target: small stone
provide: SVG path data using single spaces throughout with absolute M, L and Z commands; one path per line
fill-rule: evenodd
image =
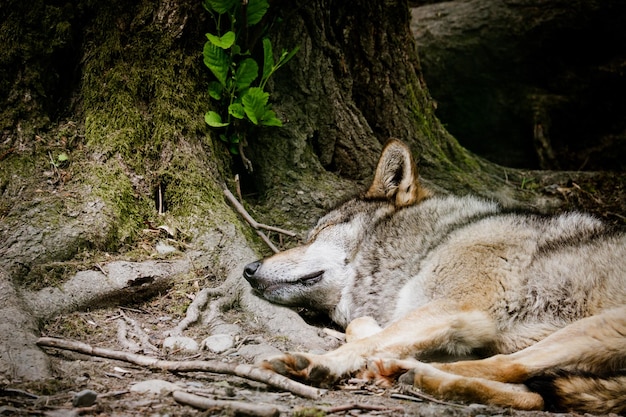
M 97 396 L 96 392 L 92 390 L 87 389 L 79 392 L 75 394 L 72 403 L 74 407 L 88 407 L 92 405 L 96 402 Z
M 162 241 L 159 241 L 156 245 L 156 249 L 157 253 L 162 254 L 167 254 L 172 253 L 177 251 L 178 250 L 174 247 Z
M 143 394 L 167 395 L 176 390 L 182 389 L 178 385 L 164 380 L 153 379 L 140 382 L 135 384 L 130 387 L 130 391 Z
M 221 353 L 233 347 L 234 345 L 234 339 L 231 335 L 225 334 L 216 334 L 208 337 L 203 340 L 201 344 L 202 347 L 207 349 L 214 353 Z
M 180 336 L 171 336 L 166 338 L 163 342 L 163 348 L 170 350 L 182 350 L 190 352 L 197 352 L 200 348 L 197 342 L 193 339 L 188 337 Z

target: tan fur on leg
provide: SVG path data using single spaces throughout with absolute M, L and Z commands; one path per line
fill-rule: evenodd
M 383 330 L 373 318 L 368 316 L 364 316 L 356 319 L 351 322 L 346 329 L 346 340 L 348 343 L 371 336 L 382 331 Z
M 377 380 L 393 379 L 398 375 L 404 373 L 400 378 L 401 382 L 412 384 L 428 393 L 444 399 L 483 403 L 526 410 L 539 410 L 543 408 L 543 399 L 539 394 L 529 391 L 524 385 L 503 383 L 484 379 L 459 376 L 445 372 L 432 365 L 413 360 L 378 359 L 369 363 L 370 377 L 376 375 Z

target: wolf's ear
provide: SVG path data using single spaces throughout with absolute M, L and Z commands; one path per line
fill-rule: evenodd
M 428 191 L 422 188 L 419 182 L 417 168 L 410 150 L 407 145 L 400 141 L 395 139 L 390 139 L 385 145 L 378 163 L 373 181 L 365 196 L 366 198 L 381 199 L 387 199 L 394 202 L 397 207 L 402 207 L 411 205 L 417 203 L 429 195 Z

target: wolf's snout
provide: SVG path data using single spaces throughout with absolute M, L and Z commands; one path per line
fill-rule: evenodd
M 253 285 L 255 280 L 254 275 L 260 266 L 261 265 L 261 261 L 257 261 L 250 263 L 245 266 L 243 274 L 245 279 Z

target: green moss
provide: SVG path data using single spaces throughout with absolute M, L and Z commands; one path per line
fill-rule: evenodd
M 133 227 L 139 227 L 145 220 L 156 216 L 153 194 L 158 187 L 165 191 L 165 203 L 169 214 L 186 219 L 205 217 L 216 210 L 217 204 L 223 204 L 222 191 L 217 188 L 215 179 L 220 174 L 211 159 L 213 150 L 210 141 L 202 142 L 207 131 L 203 117 L 209 100 L 202 74 L 201 54 L 203 38 L 198 36 L 198 45 L 176 46 L 178 33 L 164 21 L 162 27 L 152 22 L 156 14 L 154 2 L 141 2 L 134 5 L 135 10 L 128 12 L 126 1 L 95 3 L 96 15 L 88 40 L 90 55 L 86 56 L 82 91 L 85 116 L 85 136 L 88 147 L 97 151 L 107 163 L 97 173 L 93 182 L 95 192 L 107 201 L 112 201 L 123 224 L 119 238 L 131 237 Z M 166 7 L 189 7 L 173 4 Z
M 104 245 L 110 249 L 116 249 L 123 243 L 132 241 L 135 237 L 143 222 L 150 211 L 150 204 L 145 197 L 135 192 L 127 172 L 120 160 L 110 160 L 107 164 L 91 165 L 81 181 L 92 188 L 92 193 L 107 203 L 115 219 L 115 230 L 109 235 L 109 242 Z

